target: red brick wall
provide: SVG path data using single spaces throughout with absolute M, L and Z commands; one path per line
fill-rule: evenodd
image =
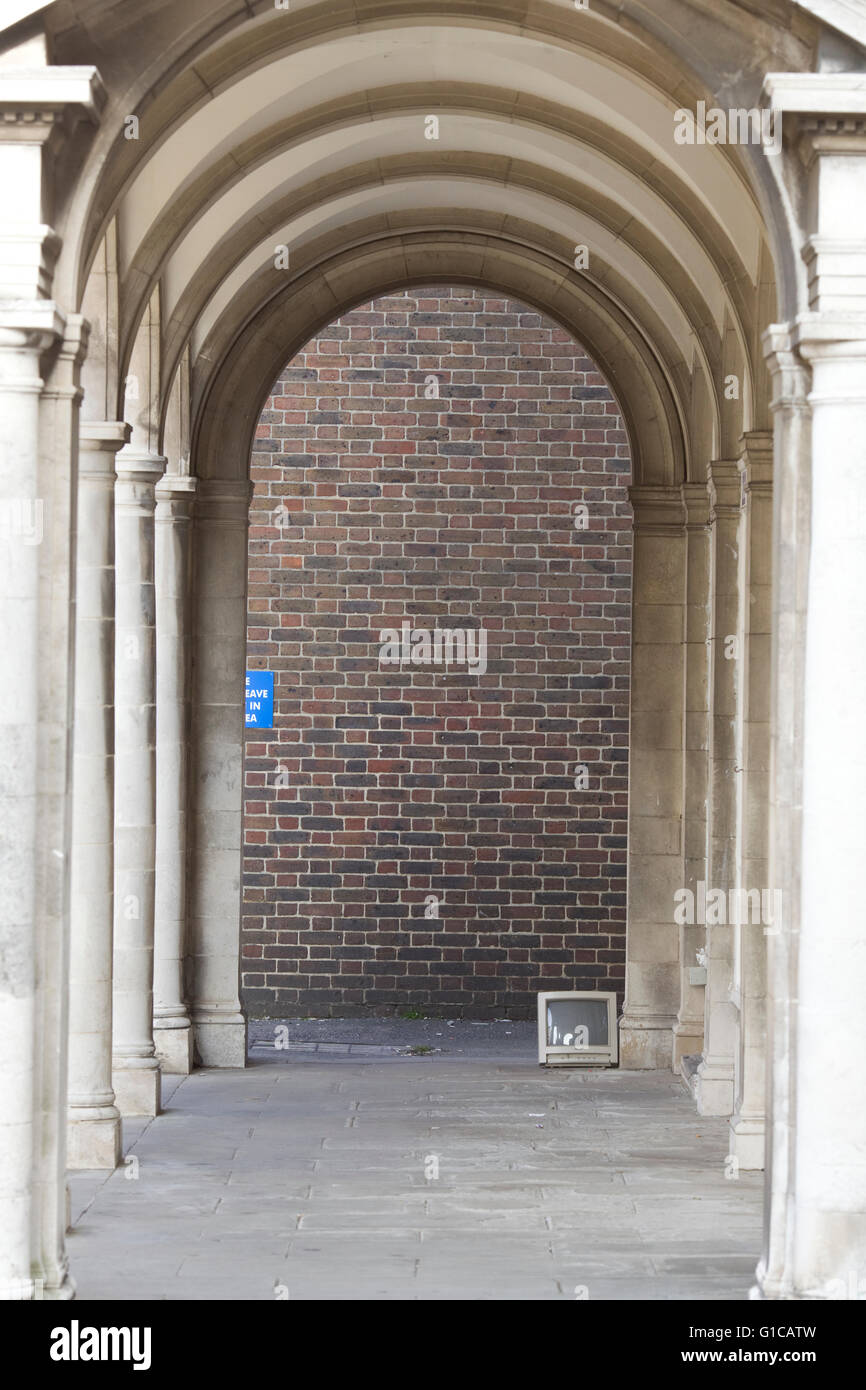
M 275 729 L 247 732 L 243 941 L 244 996 L 251 1014 L 278 1017 L 387 1013 L 412 1008 L 468 1017 L 532 1016 L 539 989 L 621 988 L 624 974 L 630 567 L 629 455 L 622 421 L 604 380 L 569 335 L 523 305 L 481 291 L 436 287 L 385 297 L 341 317 L 285 369 L 260 419 L 252 461 L 254 493 L 249 576 L 248 667 L 275 671 Z M 380 631 L 408 621 L 417 629 L 484 627 L 488 671 L 379 664 Z M 588 530 L 574 528 L 575 503 L 588 506 Z M 440 899 L 438 919 L 423 916 L 429 894 Z M 436 376 L 440 398 L 425 398 L 425 379 Z M 575 787 L 577 765 L 588 768 L 588 788 Z

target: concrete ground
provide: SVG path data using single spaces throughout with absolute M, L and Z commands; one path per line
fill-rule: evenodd
M 540 1069 L 535 1059 L 533 1024 L 448 1025 L 441 1019 L 336 1028 L 337 1020 L 289 1024 L 274 1048 L 276 1024 L 253 1025 L 248 1071 L 210 1071 L 164 1082 L 164 1113 L 152 1121 L 125 1122 L 126 1164 L 114 1173 L 72 1173 L 71 1264 L 80 1299 L 204 1300 L 347 1299 L 355 1300 L 742 1299 L 748 1295 L 760 1244 L 762 1176 L 754 1173 L 726 1179 L 727 1123 L 698 1117 L 681 1083 L 672 1074 Z M 411 1054 L 412 1047 L 442 1047 L 442 1052 Z

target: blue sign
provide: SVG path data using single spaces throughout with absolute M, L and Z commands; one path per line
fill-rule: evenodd
M 245 691 L 245 723 L 247 727 L 273 728 L 273 688 L 274 676 L 272 672 L 264 671 L 247 671 Z

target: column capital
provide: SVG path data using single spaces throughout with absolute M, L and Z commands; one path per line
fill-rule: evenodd
M 83 119 L 97 124 L 106 100 L 106 93 L 97 69 L 92 66 L 46 66 L 30 68 L 11 68 L 3 70 L 0 92 L 0 144 L 43 144 L 59 132 L 69 134 Z
M 156 486 L 156 519 L 158 523 L 187 523 L 191 518 L 199 480 L 194 475 L 165 473 Z
M 627 490 L 633 510 L 633 530 L 642 534 L 682 534 L 685 517 L 681 487 L 634 485 Z
M 69 399 L 79 403 L 83 395 L 81 386 L 81 369 L 87 354 L 91 326 L 81 314 L 74 313 L 66 316 L 61 339 L 49 348 L 50 365 L 46 371 L 46 382 L 43 394 L 45 398 Z
M 761 100 L 787 120 L 795 121 L 806 134 L 817 140 L 858 140 L 865 136 L 866 92 L 862 73 L 821 72 L 817 73 L 789 72 L 766 73 Z
M 820 403 L 831 403 L 836 406 L 852 407 L 861 413 L 866 405 L 866 315 L 843 316 L 819 314 L 805 314 L 797 318 L 793 340 L 799 353 L 811 366 L 811 388 L 807 398 L 811 408 Z
M 860 111 L 855 113 L 800 114 L 798 122 L 799 139 L 798 152 L 803 164 L 808 168 L 823 154 L 866 155 L 866 111 L 863 106 L 861 86 L 860 91 Z
M 116 511 L 120 514 L 138 513 L 153 515 L 156 503 L 155 486 L 162 476 L 167 459 L 126 445 L 117 454 L 115 460 L 116 481 L 115 488 Z
M 741 501 L 744 505 L 747 495 L 752 492 L 758 492 L 762 495 L 772 494 L 773 474 L 773 434 L 769 431 L 750 431 L 743 434 L 740 441 L 741 454 L 738 463 L 741 480 Z
M 710 502 L 710 518 L 712 523 L 722 519 L 732 519 L 739 516 L 741 505 L 741 489 L 739 460 L 713 460 L 708 465 L 708 487 Z
M 49 299 L 33 299 L 28 301 L 0 302 L 0 351 L 16 353 L 40 354 L 63 337 L 65 326 L 65 316 L 56 304 Z
M 68 361 L 75 370 L 79 369 L 85 360 L 89 343 L 91 327 L 89 322 L 81 313 L 70 313 L 65 315 L 65 321 L 63 335 L 58 354 L 59 358 Z
M 117 452 L 128 443 L 131 435 L 131 426 L 124 421 L 101 421 L 81 420 L 79 428 L 80 447 L 88 450 L 111 451 Z
M 128 442 L 131 431 L 129 424 L 119 421 L 81 421 L 79 428 L 79 481 L 101 482 L 113 485 L 116 481 L 115 456 Z
M 769 325 L 762 335 L 763 350 L 773 381 L 773 397 L 769 403 L 772 414 L 789 407 L 808 409 L 809 367 L 799 356 L 795 350 L 793 340 L 794 325 L 789 322 Z
M 809 312 L 798 316 L 794 323 L 791 338 L 792 345 L 804 360 L 811 364 L 817 360 L 853 360 L 862 363 L 866 355 L 866 313 L 813 313 Z
M 199 485 L 199 480 L 196 476 L 188 474 L 178 474 L 165 472 L 157 485 L 157 495 L 159 500 L 169 500 L 174 497 L 183 497 L 196 495 Z
M 686 526 L 687 530 L 702 529 L 709 525 L 710 517 L 710 501 L 707 483 L 689 482 L 682 485 L 682 495 L 686 518 Z
M 195 513 L 197 522 L 231 526 L 247 524 L 253 487 L 249 480 L 229 480 L 201 478 L 198 482 Z
M 117 454 L 116 469 L 119 481 L 148 484 L 154 488 L 162 477 L 168 460 L 164 456 L 156 455 L 144 450 L 139 450 L 126 444 Z

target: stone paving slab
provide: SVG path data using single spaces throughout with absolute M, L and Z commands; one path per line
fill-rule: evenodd
M 248 1028 L 251 1057 L 274 1051 L 278 1057 L 292 1050 L 337 1051 L 348 1047 L 352 1055 L 401 1055 L 414 1046 L 427 1046 L 456 1060 L 503 1053 L 513 1058 L 537 1061 L 537 1025 L 535 1021 L 496 1020 L 488 1021 L 448 1020 L 436 1017 L 409 1018 L 397 1017 L 389 1019 L 371 1018 L 341 1019 L 250 1020 Z M 279 1029 L 281 1048 L 274 1048 Z
M 167 1087 L 164 1114 L 126 1127 L 126 1148 L 138 1161 L 137 1175 L 77 1173 L 70 1176 L 74 1225 L 68 1244 L 79 1299 L 266 1300 L 287 1296 L 296 1300 L 573 1300 L 585 1285 L 590 1299 L 745 1299 L 760 1249 L 762 1175 L 726 1179 L 727 1122 L 698 1117 L 682 1085 L 668 1073 L 548 1070 L 529 1062 L 521 1039 L 512 1055 L 451 1057 L 445 1054 L 362 1056 L 359 1051 L 317 1051 L 274 1052 L 245 1071 L 200 1071 Z

